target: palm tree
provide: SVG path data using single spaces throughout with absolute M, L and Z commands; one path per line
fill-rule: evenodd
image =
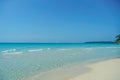
M 116 38 L 115 43 L 120 44 L 120 34 L 116 36 Z

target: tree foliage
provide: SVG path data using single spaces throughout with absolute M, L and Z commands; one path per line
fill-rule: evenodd
M 120 44 L 120 34 L 116 36 L 116 40 L 115 43 Z

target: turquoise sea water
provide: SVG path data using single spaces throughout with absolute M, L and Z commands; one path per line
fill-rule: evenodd
M 0 46 L 0 80 L 20 80 L 21 78 L 29 76 L 34 74 L 38 72 L 42 73 L 48 71 L 52 69 L 58 68 L 66 65 L 75 63 L 79 63 L 81 64 L 89 61 L 93 61 L 107 59 L 119 58 L 120 56 L 120 45 L 114 44 L 82 44 L 78 43 L 74 44 L 66 43 L 68 44 L 63 43 L 59 44 L 55 43 L 51 44 L 47 43 L 43 44 L 33 43 L 1 43 Z

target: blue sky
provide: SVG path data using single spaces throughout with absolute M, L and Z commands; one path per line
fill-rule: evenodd
M 120 1 L 114 0 L 0 0 L 0 42 L 76 42 L 95 41 L 113 41 L 115 36 L 120 33 L 120 6 Z

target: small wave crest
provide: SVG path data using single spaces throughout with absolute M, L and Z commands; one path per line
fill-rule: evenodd
M 85 50 L 89 50 L 87 51 L 93 50 L 93 48 L 85 48 Z
M 47 48 L 47 50 L 50 50 L 50 48 Z
M 5 50 L 1 51 L 3 55 L 16 54 L 22 54 L 24 52 L 19 52 L 15 49 L 8 49 L 10 50 Z
M 33 50 L 28 50 L 28 52 L 39 52 L 44 50 L 42 49 L 31 49 Z
M 8 53 L 4 53 L 4 55 L 16 54 L 22 54 L 24 52 L 12 52 Z
M 58 49 L 58 51 L 65 51 L 70 50 L 72 49 Z
M 104 47 L 107 48 L 120 48 L 120 47 Z
M 14 52 L 17 50 L 15 49 L 11 49 L 7 50 L 1 51 L 3 53 Z

